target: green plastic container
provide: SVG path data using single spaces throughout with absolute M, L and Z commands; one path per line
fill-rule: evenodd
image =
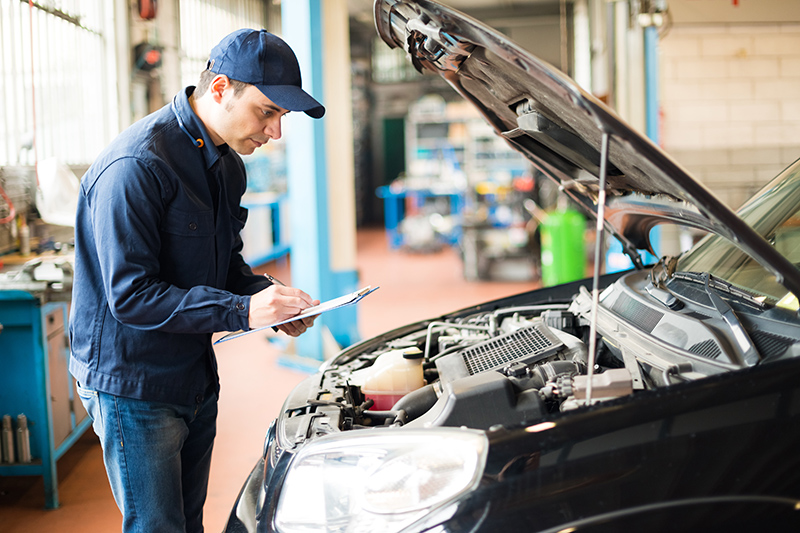
M 584 217 L 578 212 L 570 209 L 552 212 L 540 226 L 541 248 L 541 262 L 542 282 L 544 286 L 551 286 L 585 278 L 586 263 L 585 242 L 586 222 Z

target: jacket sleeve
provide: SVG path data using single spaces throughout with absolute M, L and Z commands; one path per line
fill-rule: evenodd
M 249 296 L 236 294 L 200 283 L 208 278 L 208 269 L 213 267 L 214 240 L 212 215 L 174 209 L 165 199 L 172 192 L 164 189 L 169 181 L 158 174 L 159 169 L 130 156 L 115 161 L 84 190 L 90 214 L 97 255 L 108 305 L 113 316 L 122 323 L 138 329 L 183 333 L 208 333 L 248 329 Z M 163 243 L 162 235 L 171 239 L 169 243 Z

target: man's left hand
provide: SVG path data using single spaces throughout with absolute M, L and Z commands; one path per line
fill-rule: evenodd
M 292 337 L 296 337 L 302 334 L 309 328 L 313 326 L 316 318 L 318 315 L 285 323 L 277 326 L 277 329 Z M 315 306 L 320 304 L 320 300 L 316 300 L 311 304 Z

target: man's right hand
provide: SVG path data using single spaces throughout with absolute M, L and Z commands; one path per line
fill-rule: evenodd
M 314 300 L 307 294 L 299 289 L 274 284 L 251 296 L 249 312 L 249 325 L 251 329 L 267 326 L 287 319 L 297 315 L 303 310 L 315 304 Z

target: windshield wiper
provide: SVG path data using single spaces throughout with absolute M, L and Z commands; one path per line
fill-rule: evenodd
M 720 290 L 736 297 L 763 308 L 765 304 L 751 295 L 735 287 L 731 284 L 723 280 L 717 279 L 707 272 L 702 274 L 691 272 L 676 272 L 672 278 L 701 284 L 709 298 L 713 306 L 728 326 L 731 331 L 741 353 L 744 361 L 748 366 L 754 366 L 760 361 L 760 357 L 754 345 L 742 323 L 729 304 L 714 291 Z
M 653 285 L 661 289 L 664 289 L 666 284 L 675 272 L 677 265 L 677 257 L 669 256 L 664 256 L 650 269 L 650 278 Z
M 718 291 L 724 292 L 761 310 L 765 310 L 769 307 L 763 298 L 756 297 L 752 294 L 737 287 L 729 282 L 713 276 L 708 273 L 686 272 L 675 272 L 671 278 L 706 285 Z

